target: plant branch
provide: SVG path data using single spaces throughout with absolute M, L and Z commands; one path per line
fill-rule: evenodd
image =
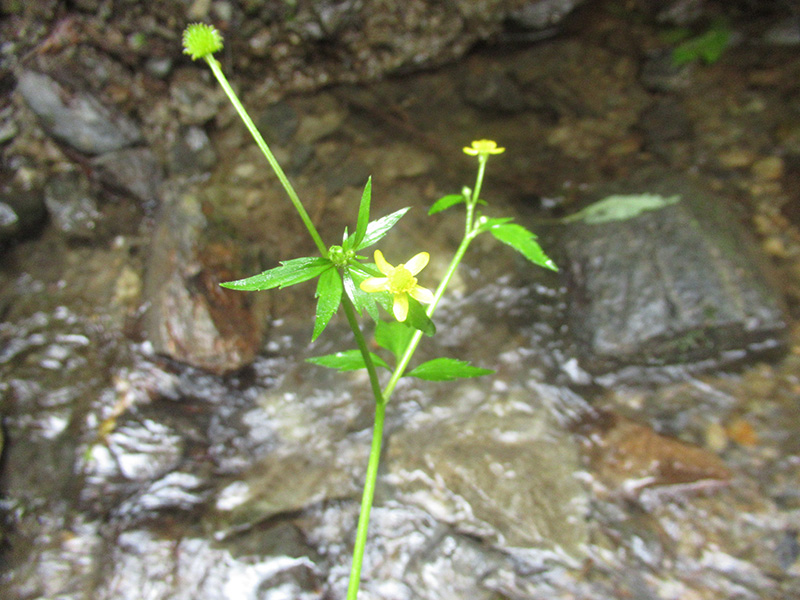
M 258 146 L 266 158 L 279 180 L 311 236 L 322 256 L 327 256 L 327 249 L 313 223 L 301 202 L 296 192 L 276 159 L 227 80 L 217 60 L 213 56 L 209 55 L 204 57 L 220 85 L 223 89 Z

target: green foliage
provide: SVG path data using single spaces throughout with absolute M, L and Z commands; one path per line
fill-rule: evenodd
M 276 288 L 283 288 L 303 282 L 316 277 L 332 267 L 331 261 L 321 257 L 304 257 L 280 262 L 281 266 L 271 269 L 260 274 L 243 279 L 219 284 L 223 287 L 235 290 L 248 291 L 260 291 Z
M 386 216 L 371 222 L 367 226 L 363 237 L 357 245 L 354 240 L 352 244 L 353 248 L 357 251 L 375 244 L 385 236 L 405 214 L 410 208 L 404 208 Z
M 672 61 L 674 65 L 679 66 L 697 61 L 702 61 L 707 64 L 712 64 L 718 60 L 729 45 L 731 38 L 731 31 L 724 19 L 716 19 L 707 31 L 695 37 L 687 37 L 691 34 L 686 30 L 678 30 L 673 32 L 672 39 L 676 41 L 683 37 L 687 38 L 680 42 L 674 49 L 672 53 Z
M 406 324 L 395 321 L 388 322 L 382 321 L 376 322 L 375 339 L 377 345 L 391 352 L 394 355 L 396 363 L 400 360 L 408 345 L 413 335 L 413 329 Z
M 430 208 L 427 215 L 432 215 L 445 210 L 450 207 L 465 203 L 467 198 L 462 194 L 451 194 L 443 197 L 436 201 Z
M 564 217 L 561 221 L 565 223 L 580 221 L 592 225 L 635 218 L 644 212 L 658 210 L 676 203 L 682 198 L 678 195 L 664 197 L 660 195 L 643 193 L 631 195 L 615 195 L 609 196 L 571 215 Z
M 315 322 L 312 337 L 312 341 L 316 340 L 318 337 L 327 326 L 330 320 L 338 309 L 341 302 L 343 287 L 342 280 L 338 271 L 334 268 L 330 268 L 322 273 L 318 280 L 316 295 L 318 299 L 316 311 Z
M 417 378 L 430 381 L 449 381 L 461 378 L 471 378 L 494 373 L 493 370 L 480 368 L 473 366 L 467 362 L 449 358 L 438 358 L 423 363 L 408 373 L 408 375 Z
M 367 230 L 369 222 L 369 215 L 371 200 L 371 177 L 368 179 L 364 189 L 359 207 L 357 222 L 357 227 L 353 244 L 356 249 L 360 248 L 360 243 L 364 240 Z
M 366 367 L 364 358 L 360 351 L 355 349 L 335 353 L 306 359 L 307 362 L 320 366 L 336 369 L 340 371 L 349 371 L 358 370 Z M 389 369 L 388 365 L 380 357 L 373 353 L 369 353 L 374 365 L 380 367 Z

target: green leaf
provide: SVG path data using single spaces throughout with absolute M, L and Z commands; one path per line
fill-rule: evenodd
M 321 257 L 304 257 L 281 262 L 281 266 L 265 271 L 260 274 L 243 279 L 219 284 L 223 287 L 236 290 L 251 291 L 267 290 L 277 287 L 284 288 L 314 278 L 333 265 L 328 259 Z
M 687 40 L 678 45 L 672 52 L 672 61 L 674 65 L 678 66 L 701 59 L 707 64 L 712 64 L 718 60 L 730 43 L 731 31 L 725 20 L 717 20 L 712 24 L 711 28 L 701 35 Z
M 436 201 L 430 208 L 427 215 L 432 215 L 445 210 L 453 206 L 466 202 L 466 199 L 463 194 L 451 194 L 443 197 Z
M 371 198 L 371 175 L 368 179 L 363 191 L 358 213 L 357 224 L 353 246 L 357 248 L 365 236 L 369 222 L 369 217 Z
M 435 335 L 436 331 L 435 325 L 427 315 L 426 310 L 420 302 L 409 296 L 409 311 L 405 323 L 410 326 L 421 331 L 429 337 Z M 387 309 L 391 312 L 391 308 Z
M 467 362 L 449 358 L 438 358 L 426 362 L 418 366 L 410 372 L 407 375 L 430 381 L 449 381 L 460 378 L 467 378 L 476 377 L 493 373 L 493 370 L 475 367 Z
M 535 235 L 525 228 L 517 224 L 509 223 L 505 223 L 491 228 L 489 231 L 496 239 L 510 246 L 519 252 L 530 261 L 540 266 L 556 271 L 559 271 L 554 262 L 545 254 L 539 245 L 535 240 Z
M 481 233 L 487 231 L 494 227 L 508 223 L 512 221 L 512 218 L 496 218 L 480 217 L 478 221 L 478 232 Z
M 377 345 L 390 351 L 394 354 L 396 361 L 399 361 L 406 349 L 410 340 L 414 333 L 413 329 L 403 323 L 395 321 L 388 322 L 384 321 L 377 321 L 375 332 L 375 340 Z
M 378 311 L 375 299 L 372 294 L 364 291 L 359 287 L 361 282 L 368 276 L 350 267 L 345 270 L 343 278 L 344 289 L 350 299 L 359 315 L 366 311 L 374 321 L 378 322 Z
M 621 195 L 612 195 L 592 204 L 585 208 L 562 219 L 564 223 L 580 221 L 593 225 L 616 221 L 628 220 L 636 217 L 643 212 L 657 210 L 676 203 L 682 198 L 678 195 L 664 197 L 659 194 L 645 194 Z
M 340 371 L 349 371 L 361 369 L 366 367 L 363 356 L 358 349 L 353 349 L 332 354 L 309 358 L 305 361 L 320 366 L 336 369 Z M 389 369 L 389 367 L 384 360 L 374 353 L 369 353 L 375 366 L 382 367 Z
M 404 208 L 369 223 L 366 229 L 364 237 L 360 243 L 355 248 L 356 251 L 372 245 L 377 242 L 386 235 L 389 231 L 410 208 Z
M 316 340 L 319 335 L 323 332 L 332 317 L 337 311 L 341 301 L 342 292 L 343 288 L 342 281 L 336 268 L 332 267 L 322 273 L 318 280 L 316 294 L 318 299 L 312 341 Z

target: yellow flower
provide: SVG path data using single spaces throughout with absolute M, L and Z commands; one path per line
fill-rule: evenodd
M 501 154 L 505 151 L 505 147 L 498 147 L 495 141 L 483 139 L 481 140 L 472 141 L 471 146 L 463 148 L 463 152 L 472 156 Z
M 393 314 L 398 321 L 403 322 L 407 319 L 409 304 L 408 297 L 409 295 L 422 303 L 428 304 L 433 301 L 433 293 L 428 289 L 417 285 L 416 275 L 426 266 L 429 260 L 429 254 L 425 252 L 418 253 L 406 263 L 394 267 L 387 262 L 380 250 L 375 250 L 374 257 L 376 266 L 386 277 L 372 277 L 361 282 L 360 287 L 364 291 L 373 293 L 387 291 L 393 295 Z

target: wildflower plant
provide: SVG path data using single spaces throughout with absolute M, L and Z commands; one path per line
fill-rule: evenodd
M 183 36 L 184 52 L 194 60 L 205 60 L 274 171 L 317 247 L 318 255 L 288 259 L 273 268 L 251 277 L 220 284 L 232 290 L 257 291 L 287 287 L 315 279 L 317 304 L 311 339 L 316 341 L 341 307 L 353 333 L 357 348 L 308 359 L 309 363 L 342 371 L 366 369 L 375 403 L 373 434 L 355 542 L 347 599 L 357 600 L 370 513 L 374 497 L 382 443 L 386 408 L 401 377 L 412 377 L 432 381 L 444 381 L 488 375 L 493 371 L 448 357 L 435 358 L 409 369 L 414 354 L 423 336 L 433 336 L 437 330 L 431 318 L 472 241 L 487 232 L 535 264 L 554 271 L 558 269 L 538 245 L 535 235 L 509 218 L 488 217 L 476 209 L 486 203 L 480 196 L 488 158 L 506 151 L 491 140 L 474 141 L 462 151 L 478 160 L 477 177 L 473 188 L 464 187 L 461 192 L 442 197 L 429 208 L 429 216 L 462 204 L 466 207 L 464 235 L 435 291 L 421 285 L 417 277 L 429 261 L 429 253 L 421 251 L 405 262 L 392 266 L 379 249 L 374 250 L 372 263 L 361 253 L 384 239 L 410 208 L 404 208 L 375 220 L 370 219 L 372 196 L 371 178 L 367 180 L 360 201 L 352 234 L 345 228 L 340 244 L 325 245 L 287 177 L 229 84 L 213 54 L 223 48 L 222 36 L 210 25 L 194 24 L 187 27 Z M 359 317 L 367 314 L 375 323 L 374 335 L 376 347 L 386 351 L 386 359 L 370 351 Z M 379 307 L 383 307 L 394 319 L 380 319 Z

